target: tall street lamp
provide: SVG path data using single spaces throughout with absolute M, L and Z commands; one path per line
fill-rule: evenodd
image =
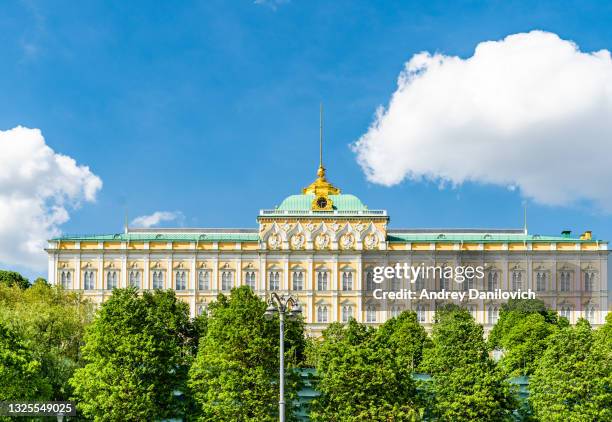
M 279 295 L 274 292 L 272 292 L 268 301 L 268 306 L 263 316 L 270 321 L 277 312 L 279 314 L 280 326 L 280 350 L 279 354 L 280 359 L 279 384 L 279 418 L 280 422 L 285 422 L 285 409 L 284 386 L 284 322 L 286 313 L 288 318 L 293 319 L 301 314 L 301 307 L 296 298 L 290 295 Z

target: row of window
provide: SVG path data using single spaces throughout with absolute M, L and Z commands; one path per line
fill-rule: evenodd
M 486 286 L 483 284 L 490 292 L 500 288 L 500 273 L 496 271 L 487 273 L 487 279 Z M 527 287 L 523 281 L 524 271 L 513 271 L 511 275 L 511 289 L 514 291 Z M 535 291 L 545 291 L 549 277 L 546 272 L 536 272 L 535 283 Z M 567 271 L 563 271 L 559 273 L 560 286 L 560 292 L 570 291 L 571 283 L 571 273 Z M 584 272 L 584 291 L 595 291 L 595 272 Z M 456 290 L 465 290 L 477 287 L 475 277 L 466 277 L 465 281 L 461 283 L 455 283 Z M 374 281 L 373 273 L 367 271 L 366 276 L 366 290 L 373 290 L 377 288 L 377 284 Z M 451 280 L 442 276 L 439 280 L 439 286 L 440 290 L 451 290 Z M 425 280 L 422 276 L 415 280 L 414 286 L 416 290 L 421 290 L 425 288 Z M 400 290 L 401 284 L 400 279 L 391 279 L 391 290 Z
M 210 290 L 211 271 L 198 271 L 197 280 L 198 290 Z M 222 271 L 221 276 L 221 289 L 228 292 L 234 286 L 234 271 Z M 151 275 L 153 289 L 163 289 L 165 284 L 165 270 L 154 270 Z M 128 283 L 130 287 L 142 288 L 142 270 L 131 270 L 128 274 Z M 175 271 L 175 291 L 187 290 L 187 271 Z M 118 270 L 110 270 L 105 273 L 106 289 L 111 290 L 118 287 Z M 298 291 L 304 290 L 304 272 L 295 270 L 292 274 L 292 289 Z M 84 290 L 91 290 L 95 288 L 95 270 L 86 270 L 83 274 L 83 280 Z M 269 290 L 280 290 L 281 278 L 281 273 L 277 271 L 270 271 L 269 276 Z M 60 275 L 60 284 L 65 288 L 72 288 L 72 270 L 61 270 Z M 328 290 L 328 272 L 317 272 L 317 290 Z M 353 274 L 345 271 L 342 275 L 342 290 L 348 291 L 353 290 Z M 256 275 L 255 271 L 248 271 L 244 273 L 245 285 L 255 289 Z
M 198 272 L 197 279 L 198 290 L 210 290 L 211 271 L 203 270 Z M 325 291 L 329 289 L 329 271 L 316 271 L 316 288 L 320 291 Z M 299 291 L 304 290 L 304 271 L 292 271 L 291 276 L 291 282 L 292 290 Z M 225 291 L 231 290 L 234 285 L 234 271 L 221 271 L 221 289 Z M 163 289 L 165 284 L 165 271 L 155 269 L 152 273 L 152 289 Z M 187 271 L 180 270 L 175 272 L 175 290 L 187 290 Z M 118 286 L 118 270 L 110 270 L 105 273 L 106 289 L 112 290 Z M 86 270 L 83 274 L 83 283 L 85 291 L 95 289 L 95 270 Z M 130 270 L 128 274 L 128 282 L 130 286 L 141 288 L 142 284 L 142 270 Z M 344 292 L 353 290 L 353 272 L 341 272 L 341 288 Z M 268 275 L 269 290 L 280 290 L 281 276 L 280 271 L 271 271 Z M 511 275 L 511 289 L 516 291 L 524 288 L 522 271 L 513 271 Z M 563 271 L 559 273 L 560 286 L 560 292 L 570 291 L 571 281 L 571 272 Z M 549 275 L 545 272 L 536 272 L 535 287 L 536 291 L 545 291 Z M 488 272 L 486 287 L 490 292 L 499 288 L 499 272 Z M 595 272 L 584 272 L 584 291 L 595 291 Z M 60 284 L 67 289 L 72 287 L 72 270 L 61 270 L 60 275 Z M 476 288 L 475 277 L 469 277 L 462 283 L 456 283 L 457 290 L 464 290 Z M 253 270 L 244 273 L 245 284 L 255 290 L 256 274 Z M 369 270 L 366 274 L 366 290 L 371 291 L 379 287 L 374 281 L 374 275 Z M 439 281 L 440 289 L 451 290 L 450 279 L 442 277 Z M 413 285 L 418 290 L 425 289 L 425 279 L 419 276 Z M 391 279 L 391 290 L 400 290 L 401 284 L 399 279 Z
M 487 307 L 487 323 L 491 325 L 496 324 L 499 318 L 500 307 L 497 305 L 491 305 Z M 320 323 L 328 323 L 328 306 L 324 304 L 317 306 L 316 314 L 316 321 Z M 354 318 L 353 305 L 343 305 L 341 311 L 341 322 L 345 323 Z M 375 305 L 368 305 L 366 308 L 366 322 L 372 323 L 377 322 L 377 309 Z M 426 305 L 418 304 L 416 307 L 417 320 L 421 323 L 427 322 L 426 315 L 429 309 Z M 591 324 L 595 323 L 595 307 L 592 305 L 587 305 L 584 311 L 584 316 Z M 564 305 L 559 309 L 559 314 L 571 321 L 572 308 L 568 305 Z M 390 310 L 391 317 L 397 317 L 403 310 L 398 306 L 393 306 Z M 469 305 L 467 308 L 471 315 L 476 319 L 476 305 Z

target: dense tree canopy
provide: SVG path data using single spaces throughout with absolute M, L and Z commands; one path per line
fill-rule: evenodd
M 475 322 L 468 311 L 455 306 L 448 306 L 437 311 L 432 336 L 432 347 L 425 349 L 421 369 L 434 377 L 432 387 L 433 397 L 429 407 L 434 417 L 444 421 L 494 421 L 507 420 L 516 406 L 513 395 L 501 372 L 489 358 L 485 341 L 483 337 L 483 328 Z
M 0 320 L 0 401 L 33 400 L 48 400 L 51 395 L 51 386 L 46 378 L 41 375 L 41 364 L 40 360 L 36 359 L 35 354 L 27 346 L 21 337 L 9 327 Z
M 582 318 L 575 326 L 561 329 L 551 336 L 549 346 L 539 361 L 530 383 L 530 401 L 537 417 L 541 420 L 552 421 L 587 421 L 612 420 L 612 393 L 611 389 L 612 359 L 612 350 L 610 337 L 605 335 L 605 331 L 610 329 L 608 320 L 607 327 L 603 327 L 601 332 L 594 335 L 588 322 Z
M 189 318 L 188 306 L 176 298 L 173 291 L 144 292 L 140 297 L 135 289 L 115 289 L 110 299 L 102 305 L 93 323 L 88 327 L 85 337 L 85 345 L 82 350 L 86 365 L 76 371 L 71 381 L 79 409 L 89 418 L 96 420 L 113 420 L 133 421 L 152 420 L 180 415 L 186 412 L 185 405 L 177 396 L 179 391 L 185 391 L 186 374 L 190 363 L 194 330 Z
M 93 310 L 91 305 L 85 302 L 76 293 L 69 293 L 49 285 L 41 279 L 28 289 L 23 290 L 15 285 L 11 288 L 0 284 L 0 321 L 20 337 L 36 361 L 40 363 L 39 374 L 51 386 L 50 399 L 57 400 L 67 400 L 71 394 L 68 381 L 75 369 L 81 365 L 80 348 L 83 342 L 84 328 L 93 319 Z
M 489 335 L 488 342 L 490 349 L 502 349 L 503 357 L 499 363 L 506 376 L 532 375 L 540 357 L 546 349 L 548 344 L 547 338 L 556 331 L 558 327 L 567 325 L 567 320 L 559 318 L 555 313 L 547 310 L 542 300 L 512 300 L 503 306 L 499 320 Z
M 313 404 L 312 419 L 321 421 L 411 421 L 420 419 L 419 406 L 420 402 L 412 375 L 413 367 L 419 364 L 424 343 L 427 337 L 423 327 L 417 322 L 416 315 L 412 312 L 406 312 L 388 321 L 376 331 L 351 319 L 347 325 L 336 323 L 332 324 L 324 331 L 322 340 L 314 350 L 318 379 L 317 388 L 321 395 Z
M 197 357 L 191 368 L 189 376 L 189 387 L 196 402 L 201 421 L 274 421 L 278 419 L 279 333 L 279 317 L 268 321 L 264 317 L 266 303 L 255 295 L 249 287 L 244 286 L 231 291 L 229 296 L 219 295 L 218 300 L 209 305 L 206 334 L 201 338 Z M 291 420 L 299 386 L 299 377 L 291 370 L 302 362 L 305 347 L 303 319 L 286 320 L 285 343 L 287 420 Z
M 264 320 L 265 303 L 246 286 L 232 290 L 229 296 L 220 295 L 204 314 L 192 320 L 188 315 L 188 308 L 171 290 L 139 294 L 135 289 L 117 289 L 98 311 L 78 294 L 48 285 L 44 279 L 38 279 L 31 285 L 19 273 L 0 271 L 0 400 L 77 400 L 82 414 L 89 419 L 137 421 L 181 417 L 211 421 L 275 421 L 278 417 L 278 319 Z M 585 319 L 573 327 L 538 300 L 510 300 L 503 308 L 498 322 L 485 342 L 482 329 L 465 309 L 452 305 L 437 309 L 432 335 L 428 336 L 413 312 L 405 312 L 375 328 L 351 320 L 348 324 L 331 323 L 319 339 L 304 339 L 304 320 L 286 321 L 286 394 L 288 421 L 293 419 L 300 378 L 294 369 L 305 364 L 316 368 L 315 387 L 321 394 L 312 404 L 311 420 L 347 422 L 436 420 L 443 421 L 496 421 L 531 415 L 526 420 L 555 421 L 612 421 L 612 313 L 607 316 L 606 324 L 593 332 Z M 519 410 L 507 378 L 523 374 L 530 375 L 530 399 Z M 493 348 L 503 349 L 504 355 L 496 365 L 488 356 Z M 416 372 L 431 374 L 431 381 L 414 381 L 423 377 Z

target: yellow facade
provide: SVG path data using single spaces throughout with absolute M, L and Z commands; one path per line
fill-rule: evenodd
M 249 229 L 128 229 L 123 233 L 94 236 L 63 236 L 49 241 L 49 281 L 67 288 L 81 291 L 97 304 L 107 299 L 115 287 L 135 286 L 140 289 L 175 289 L 179 298 L 189 304 L 192 315 L 203 312 L 219 293 L 229 293 L 231 288 L 246 284 L 264 299 L 273 291 L 296 296 L 302 304 L 308 329 L 315 336 L 331 322 L 354 318 L 359 321 L 376 325 L 404 310 L 415 310 L 424 324 L 429 327 L 439 301 L 414 300 L 389 304 L 384 307 L 372 302 L 365 293 L 375 267 L 407 263 L 413 266 L 471 264 L 485 268 L 485 278 L 473 280 L 473 287 L 486 290 L 492 286 L 510 291 L 516 287 L 537 290 L 538 297 L 573 321 L 586 316 L 595 326 L 602 323 L 608 310 L 607 271 L 608 243 L 593 239 L 590 233 L 580 237 L 531 235 L 523 230 L 442 230 L 392 229 L 386 210 L 369 210 L 357 197 L 344 194 L 325 179 L 325 172 L 321 165 L 317 180 L 300 194 L 287 197 L 278 208 L 260 211 L 257 227 Z M 490 328 L 498 316 L 501 301 L 476 299 L 462 302 L 486 329 Z M 439 276 L 421 280 L 424 289 L 439 290 L 446 286 Z M 413 282 L 389 280 L 401 289 L 415 288 Z

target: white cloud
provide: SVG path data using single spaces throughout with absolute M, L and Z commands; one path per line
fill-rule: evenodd
M 137 217 L 131 221 L 131 226 L 135 227 L 139 227 L 148 228 L 159 225 L 160 223 L 183 219 L 183 213 L 176 211 L 172 212 L 168 211 L 157 211 L 152 214 Z
M 102 186 L 102 181 L 85 166 L 79 165 L 70 157 L 56 153 L 46 144 L 40 130 L 18 127 L 0 132 L 0 263 L 11 266 L 20 266 L 40 271 L 46 267 L 46 254 L 43 249 L 48 239 L 60 233 L 59 226 L 69 220 L 68 208 L 77 208 L 83 201 L 93 202 Z
M 369 181 L 389 186 L 399 183 L 405 179 L 449 182 L 455 186 L 467 181 L 505 186 L 511 189 L 515 187 L 526 197 L 545 204 L 566 205 L 581 201 L 591 201 L 604 210 L 612 211 L 612 190 L 609 185 L 612 178 L 612 62 L 609 50 L 582 53 L 576 44 L 559 38 L 556 34 L 539 31 L 511 35 L 500 41 L 489 41 L 478 44 L 472 57 L 465 59 L 438 54 L 422 53 L 413 56 L 406 64 L 387 108 L 380 108 L 371 127 L 352 147 Z

